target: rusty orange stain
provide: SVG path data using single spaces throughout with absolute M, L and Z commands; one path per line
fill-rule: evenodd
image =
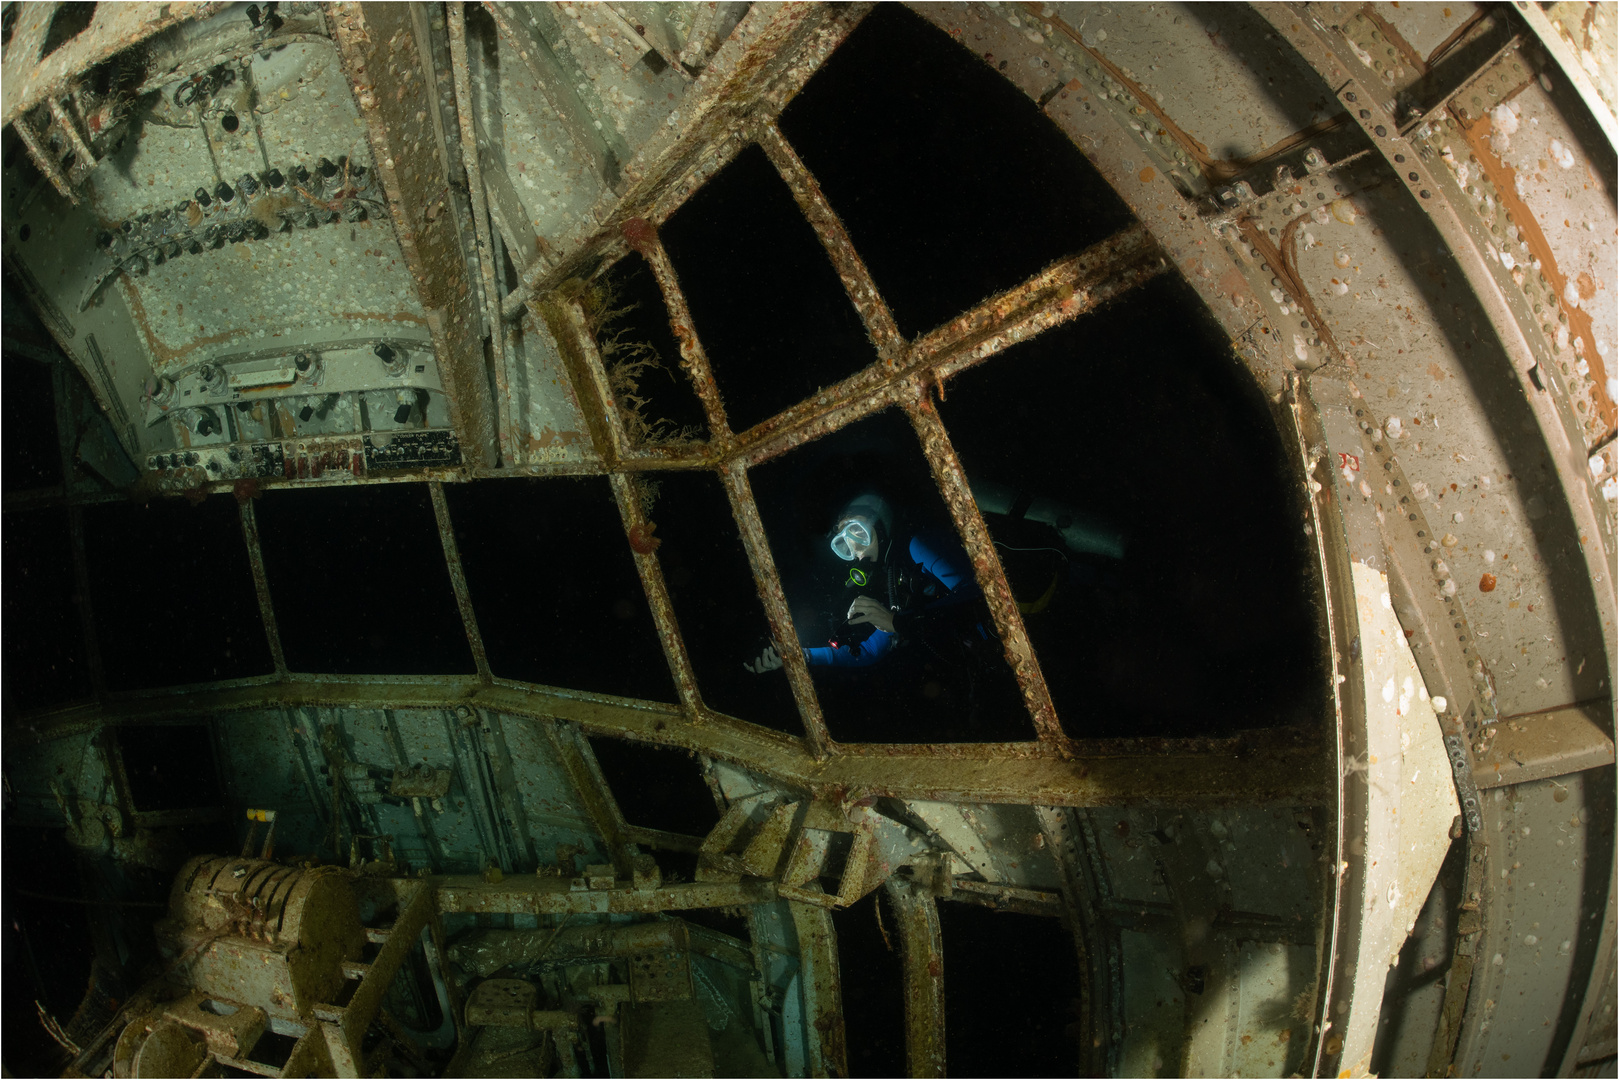
M 1229 297 L 1234 306 L 1241 306 L 1241 298 L 1249 292 L 1249 286 L 1241 271 L 1235 265 L 1221 277 L 1216 290 L 1222 295 Z
M 554 446 L 565 447 L 586 442 L 586 436 L 582 433 L 575 431 L 568 431 L 558 432 L 547 425 L 537 436 L 531 435 L 527 436 L 527 450 L 536 450 Z
M 1492 123 L 1487 114 L 1470 125 L 1458 116 L 1457 120 L 1469 147 L 1485 175 L 1496 187 L 1498 197 L 1533 255 L 1540 260 L 1542 271 L 1552 288 L 1559 308 L 1567 315 L 1571 339 L 1583 340 L 1584 352 L 1580 355 L 1589 365 L 1593 399 L 1604 428 L 1592 441 L 1605 437 L 1619 425 L 1619 411 L 1606 392 L 1606 365 L 1597 350 L 1589 313 L 1582 307 L 1570 309 L 1563 297 L 1568 280 L 1558 267 L 1550 245 L 1537 219 L 1517 192 L 1515 168 L 1501 160 L 1489 146 Z M 1576 279 L 1576 288 L 1584 300 L 1585 294 L 1582 285 Z
M 1153 167 L 1149 166 L 1142 169 L 1138 175 L 1138 179 L 1143 183 L 1149 183 L 1157 173 Z

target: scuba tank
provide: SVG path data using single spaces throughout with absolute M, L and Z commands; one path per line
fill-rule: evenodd
M 981 512 L 1037 522 L 1053 527 L 1071 552 L 1105 556 L 1117 560 L 1124 559 L 1127 544 L 1126 533 L 1102 517 L 1086 513 L 1052 499 L 1037 497 L 1000 483 L 970 479 L 971 492 Z

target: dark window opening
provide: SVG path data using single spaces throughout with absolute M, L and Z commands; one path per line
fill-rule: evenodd
M 1062 920 L 993 910 L 968 904 L 939 903 L 945 985 L 948 1075 L 962 1076 L 1075 1076 L 1080 1055 L 1079 1036 L 1082 987 L 1075 944 Z
M 662 848 L 654 848 L 649 851 L 665 882 L 684 882 L 695 881 L 699 858 L 697 852 L 685 852 Z
M 5 514 L 3 535 L 4 587 L 0 600 L 8 630 L 4 636 L 4 696 L 7 707 L 35 708 L 90 696 L 91 684 L 82 624 L 76 599 L 78 591 L 73 568 L 68 511 L 59 507 Z
M 721 482 L 709 473 L 671 473 L 653 482 L 660 485 L 652 512 L 662 544 L 657 555 L 704 703 L 713 709 L 793 735 L 802 735 L 802 726 L 792 693 L 784 678 L 760 676 L 743 668 L 743 657 L 757 656 L 770 642 L 769 629 L 740 536 Z
M 907 337 L 927 331 L 996 292 L 1018 284 L 1055 259 L 1074 253 L 1131 224 L 1128 208 L 1067 137 L 1023 93 L 974 54 L 899 4 L 882 4 L 868 16 L 784 112 L 780 127 L 822 186 Z
M 1049 331 L 956 378 L 940 410 L 980 502 L 1002 560 L 1065 730 L 1071 737 L 1225 736 L 1243 728 L 1308 723 L 1321 715 L 1324 678 L 1302 518 L 1283 445 L 1265 400 L 1194 293 L 1178 277 L 1162 276 L 1103 311 Z M 1083 409 L 1082 432 L 1076 430 L 1075 404 L 1096 399 L 1105 387 L 1107 405 Z
M 677 273 L 724 401 L 730 426 L 738 433 L 874 361 L 875 351 L 822 245 L 762 149 L 750 147 L 697 192 L 659 230 Z
M 704 838 L 719 820 L 719 813 L 697 758 L 685 751 L 606 737 L 590 737 L 589 742 L 606 781 L 626 821 L 632 825 Z
M 547 480 L 519 479 L 448 485 L 445 490 L 470 593 L 492 671 L 498 676 L 557 687 L 669 702 L 678 699 L 609 484 L 605 478 Z
M 880 887 L 868 897 L 832 913 L 839 957 L 848 1064 L 851 1076 L 907 1076 L 905 1001 L 906 991 L 902 961 L 902 926 L 885 889 Z
M 79 897 L 76 868 L 82 856 L 67 842 L 64 829 L 25 828 L 7 821 L 4 839 L 8 867 L 56 867 L 52 874 L 31 876 L 18 871 L 5 875 L 3 977 L 0 981 L 0 1000 L 5 1004 L 0 1022 L 4 1064 L 9 1075 L 26 1076 L 58 1075 L 68 1064 L 69 1056 L 49 1037 L 39 1019 L 36 1001 L 66 1029 L 73 1030 L 75 1013 L 85 999 L 94 961 L 93 932 L 88 920 L 95 906 L 56 901 L 53 896 Z
M 1033 727 L 967 559 L 908 420 L 891 409 L 754 469 L 750 475 L 801 645 L 812 650 L 811 671 L 828 728 L 834 739 L 850 742 L 1018 741 L 1034 738 Z M 846 512 L 871 506 L 869 495 L 881 496 L 887 511 L 870 558 L 841 560 L 830 545 Z M 900 610 L 892 637 L 848 616 L 858 597 L 864 606 Z M 957 585 L 918 570 L 919 557 Z M 783 679 L 780 671 L 754 675 L 756 679 Z
M 119 729 L 117 736 L 132 803 L 137 811 L 157 811 L 220 806 L 221 798 L 210 730 L 206 725 L 154 725 Z
M 4 420 L 4 458 L 0 468 L 0 478 L 6 493 L 47 487 L 61 483 L 62 466 L 51 365 L 10 353 L 4 359 L 2 405 Z
M 288 667 L 295 671 L 347 674 L 449 674 L 473 672 L 475 666 L 452 588 L 426 484 L 385 484 L 300 491 L 271 490 L 256 506 L 265 566 Z
M 263 675 L 273 670 L 236 505 L 232 499 L 214 496 L 194 505 L 184 500 L 164 499 L 142 504 L 109 504 L 85 508 L 83 518 L 93 617 L 107 684 L 112 689 L 135 689 Z
M 707 437 L 706 418 L 689 378 L 679 366 L 680 354 L 671 326 L 664 298 L 650 266 L 640 254 L 632 252 L 580 293 L 579 300 L 596 341 L 621 420 L 633 443 L 641 446 L 699 441 Z

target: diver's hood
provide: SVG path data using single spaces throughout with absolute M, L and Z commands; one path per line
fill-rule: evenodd
M 841 512 L 838 521 L 842 522 L 852 517 L 864 517 L 879 525 L 884 534 L 892 537 L 892 514 L 888 502 L 876 492 L 868 492 L 855 497 Z

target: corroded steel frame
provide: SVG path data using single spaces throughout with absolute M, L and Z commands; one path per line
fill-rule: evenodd
M 397 112 L 423 92 L 426 59 L 408 21 L 362 3 L 331 6 L 334 35 L 350 71 L 402 240 L 435 309 L 434 339 L 457 358 L 458 375 L 487 390 L 483 351 L 475 345 L 479 283 L 492 325 L 494 397 L 474 391 L 457 428 L 487 434 L 467 444 L 468 464 L 361 480 L 343 474 L 321 484 L 428 481 L 456 596 L 478 672 L 476 694 L 526 696 L 537 691 L 491 675 L 457 557 L 441 484 L 510 476 L 609 475 L 626 535 L 640 538 L 634 558 L 679 698 L 679 724 L 669 724 L 666 705 L 614 713 L 621 721 L 658 714 L 658 727 L 614 720 L 591 728 L 624 737 L 687 745 L 718 757 L 747 760 L 732 734 L 762 731 L 705 705 L 658 564 L 635 473 L 673 469 L 713 471 L 725 487 L 805 731 L 792 761 L 775 761 L 777 775 L 810 783 L 835 762 L 851 783 L 876 790 L 975 791 L 990 801 L 1105 802 L 1133 797 L 1144 801 L 1249 799 L 1321 791 L 1309 770 L 1278 773 L 1257 785 L 1229 767 L 1225 751 L 1196 741 L 1117 748 L 1072 740 L 1064 733 L 992 542 L 934 404 L 955 374 L 1043 331 L 1096 309 L 1178 264 L 1197 285 L 1198 269 L 1160 245 L 1163 222 L 1148 220 L 1069 257 L 909 342 L 901 335 L 879 289 L 814 177 L 778 128 L 775 118 L 870 8 L 782 7 L 752 12 L 692 87 L 699 99 L 681 129 L 653 141 L 625 168 L 631 185 L 570 253 L 502 297 L 492 263 L 492 238 L 464 72 L 456 78 L 459 135 L 468 176 L 479 266 L 471 268 L 452 238 L 455 216 L 424 217 L 432 169 L 390 160 L 390 150 L 423 124 Z M 1031 717 L 1034 739 L 1024 743 L 897 747 L 840 745 L 830 739 L 748 478 L 750 468 L 890 407 L 906 413 L 968 552 Z M 733 432 L 688 305 L 655 228 L 703 182 L 752 141 L 760 144 L 815 231 L 878 351 L 870 366 L 744 432 Z M 571 274 L 633 248 L 645 255 L 661 288 L 687 373 L 709 422 L 709 440 L 688 446 L 637 446 L 620 418 L 606 369 L 581 308 L 554 291 Z M 557 344 L 586 421 L 596 460 L 551 466 L 477 460 L 477 447 L 515 447 L 500 321 L 526 305 L 545 323 Z M 318 687 L 345 685 L 322 676 L 287 672 L 261 557 L 250 557 L 281 693 L 292 699 L 319 700 Z M 957 784 L 927 768 L 895 787 L 881 775 L 904 760 L 987 767 Z M 1247 751 L 1278 766 L 1308 752 L 1290 735 L 1274 749 Z M 466 55 L 465 21 L 457 10 L 447 22 L 451 60 Z M 380 680 L 349 680 L 341 698 L 387 697 Z M 109 719 L 129 700 L 100 691 L 97 696 Z M 1141 766 L 1166 754 L 1188 766 L 1156 772 Z M 244 538 L 257 556 L 252 505 L 243 509 Z M 395 687 L 451 686 L 455 679 L 394 680 Z M 390 42 L 398 52 L 390 64 L 375 62 Z M 1001 771 L 988 763 L 1011 760 L 1018 767 Z
M 103 701 L 62 707 L 5 727 L 6 747 L 22 747 L 111 726 L 133 726 L 265 709 L 303 708 L 484 710 L 550 727 L 576 724 L 582 732 L 686 750 L 736 764 L 805 792 L 979 803 L 1067 806 L 1193 807 L 1318 805 L 1332 796 L 1332 772 L 1312 731 L 1273 729 L 1217 739 L 1072 740 L 1064 751 L 1041 743 L 933 744 L 839 744 L 827 758 L 817 758 L 805 741 L 708 710 L 694 717 L 675 705 L 471 676 L 341 676 L 292 674 L 106 695 Z M 600 820 L 622 821 L 604 808 Z

